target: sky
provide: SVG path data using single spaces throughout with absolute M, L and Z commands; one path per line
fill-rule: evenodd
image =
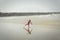
M 60 12 L 60 0 L 0 0 L 0 12 Z

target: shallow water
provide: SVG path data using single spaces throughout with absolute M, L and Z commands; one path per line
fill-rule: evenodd
M 57 15 L 54 14 L 52 15 L 43 15 L 37 16 L 39 15 L 31 16 L 19 16 L 5 17 L 0 17 L 0 40 L 60 40 L 60 18 L 59 20 L 60 15 L 55 14 Z M 31 25 L 30 26 L 32 30 L 32 34 L 30 36 L 23 28 L 23 27 L 25 23 L 28 19 L 31 19 L 33 24 Z

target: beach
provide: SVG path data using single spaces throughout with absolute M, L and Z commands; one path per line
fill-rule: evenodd
M 60 21 L 59 17 L 60 19 L 60 14 L 54 14 L 50 15 L 41 15 L 27 16 L 14 16 L 4 17 L 0 17 L 0 40 L 60 40 Z M 32 30 L 32 32 L 30 36 L 23 28 L 27 20 L 29 20 L 29 18 L 32 22 L 32 26 L 31 24 L 30 26 Z

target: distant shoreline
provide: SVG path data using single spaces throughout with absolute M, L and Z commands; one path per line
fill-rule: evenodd
M 0 12 L 0 17 L 4 17 L 11 16 L 28 16 L 39 15 L 45 15 L 56 14 L 60 14 L 60 12 L 56 12 L 46 13 L 38 13 L 40 12 L 35 13 L 31 12 L 32 13 L 15 13 L 17 12 L 13 13 L 4 13 Z

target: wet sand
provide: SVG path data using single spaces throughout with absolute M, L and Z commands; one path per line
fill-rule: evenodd
M 60 16 L 60 15 L 43 15 L 45 16 L 41 15 L 39 16 L 37 15 L 33 16 L 19 16 L 5 17 L 0 17 L 0 40 L 60 40 L 60 18 L 59 20 Z M 25 23 L 28 19 L 31 19 L 33 24 L 31 25 L 30 25 L 32 29 L 32 34 L 30 36 L 23 28 L 23 27 Z

